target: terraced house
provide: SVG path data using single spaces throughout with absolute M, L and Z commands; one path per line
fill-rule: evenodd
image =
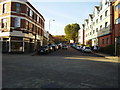
M 96 46 L 96 45 L 100 47 L 105 47 L 110 45 L 115 44 L 115 38 L 120 36 L 120 1 L 118 0 L 114 0 L 116 1 L 111 2 L 111 0 L 102 0 L 100 4 L 100 6 L 95 6 L 92 14 L 89 14 L 89 16 L 87 20 L 86 18 L 83 25 L 85 26 L 82 28 L 81 29 L 83 30 L 79 30 L 84 32 L 82 36 L 84 36 L 81 38 L 84 38 L 85 45 L 89 45 L 88 44 L 92 46 Z M 81 37 L 81 32 L 80 35 Z M 78 40 L 80 41 L 82 40 Z M 79 42 L 81 43 L 83 42 Z
M 44 28 L 44 24 L 45 20 L 43 16 L 26 0 L 3 0 L 1 1 L 0 2 L 0 33 L 0 37 L 3 44 L 2 46 L 3 50 L 3 52 L 28 52 L 36 50 L 37 48 L 43 44 Z

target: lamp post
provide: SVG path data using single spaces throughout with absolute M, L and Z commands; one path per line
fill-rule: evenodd
M 50 29 L 51 21 L 56 21 L 54 20 L 49 20 L 49 31 Z

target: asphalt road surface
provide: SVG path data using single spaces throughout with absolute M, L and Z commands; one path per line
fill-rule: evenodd
M 118 63 L 107 62 L 107 61 L 108 60 L 103 57 L 97 56 L 93 54 L 89 53 L 82 53 L 72 48 L 68 48 L 68 50 L 59 50 L 46 55 L 34 55 L 34 56 L 27 54 L 3 54 L 2 65 L 3 63 L 2 71 L 3 69 L 3 78 L 2 82 L 3 84 L 3 88 L 118 88 Z

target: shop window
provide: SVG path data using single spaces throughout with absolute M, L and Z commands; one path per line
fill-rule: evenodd
M 7 19 L 5 18 L 6 19 L 2 19 L 1 22 L 2 23 L 1 28 L 7 28 Z
M 20 13 L 20 3 L 16 3 L 16 12 Z
M 3 4 L 3 13 L 6 13 L 7 11 L 7 4 L 5 4 L 7 3 Z

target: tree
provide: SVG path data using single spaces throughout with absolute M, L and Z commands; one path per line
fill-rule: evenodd
M 57 35 L 55 36 L 54 37 L 54 41 L 56 44 L 61 43 L 67 41 L 64 35 Z
M 65 26 L 64 30 L 66 35 L 66 38 L 69 40 L 74 40 L 75 43 L 77 39 L 78 41 L 78 32 L 80 28 L 79 24 L 75 23 L 76 24 L 67 24 L 69 25 Z

